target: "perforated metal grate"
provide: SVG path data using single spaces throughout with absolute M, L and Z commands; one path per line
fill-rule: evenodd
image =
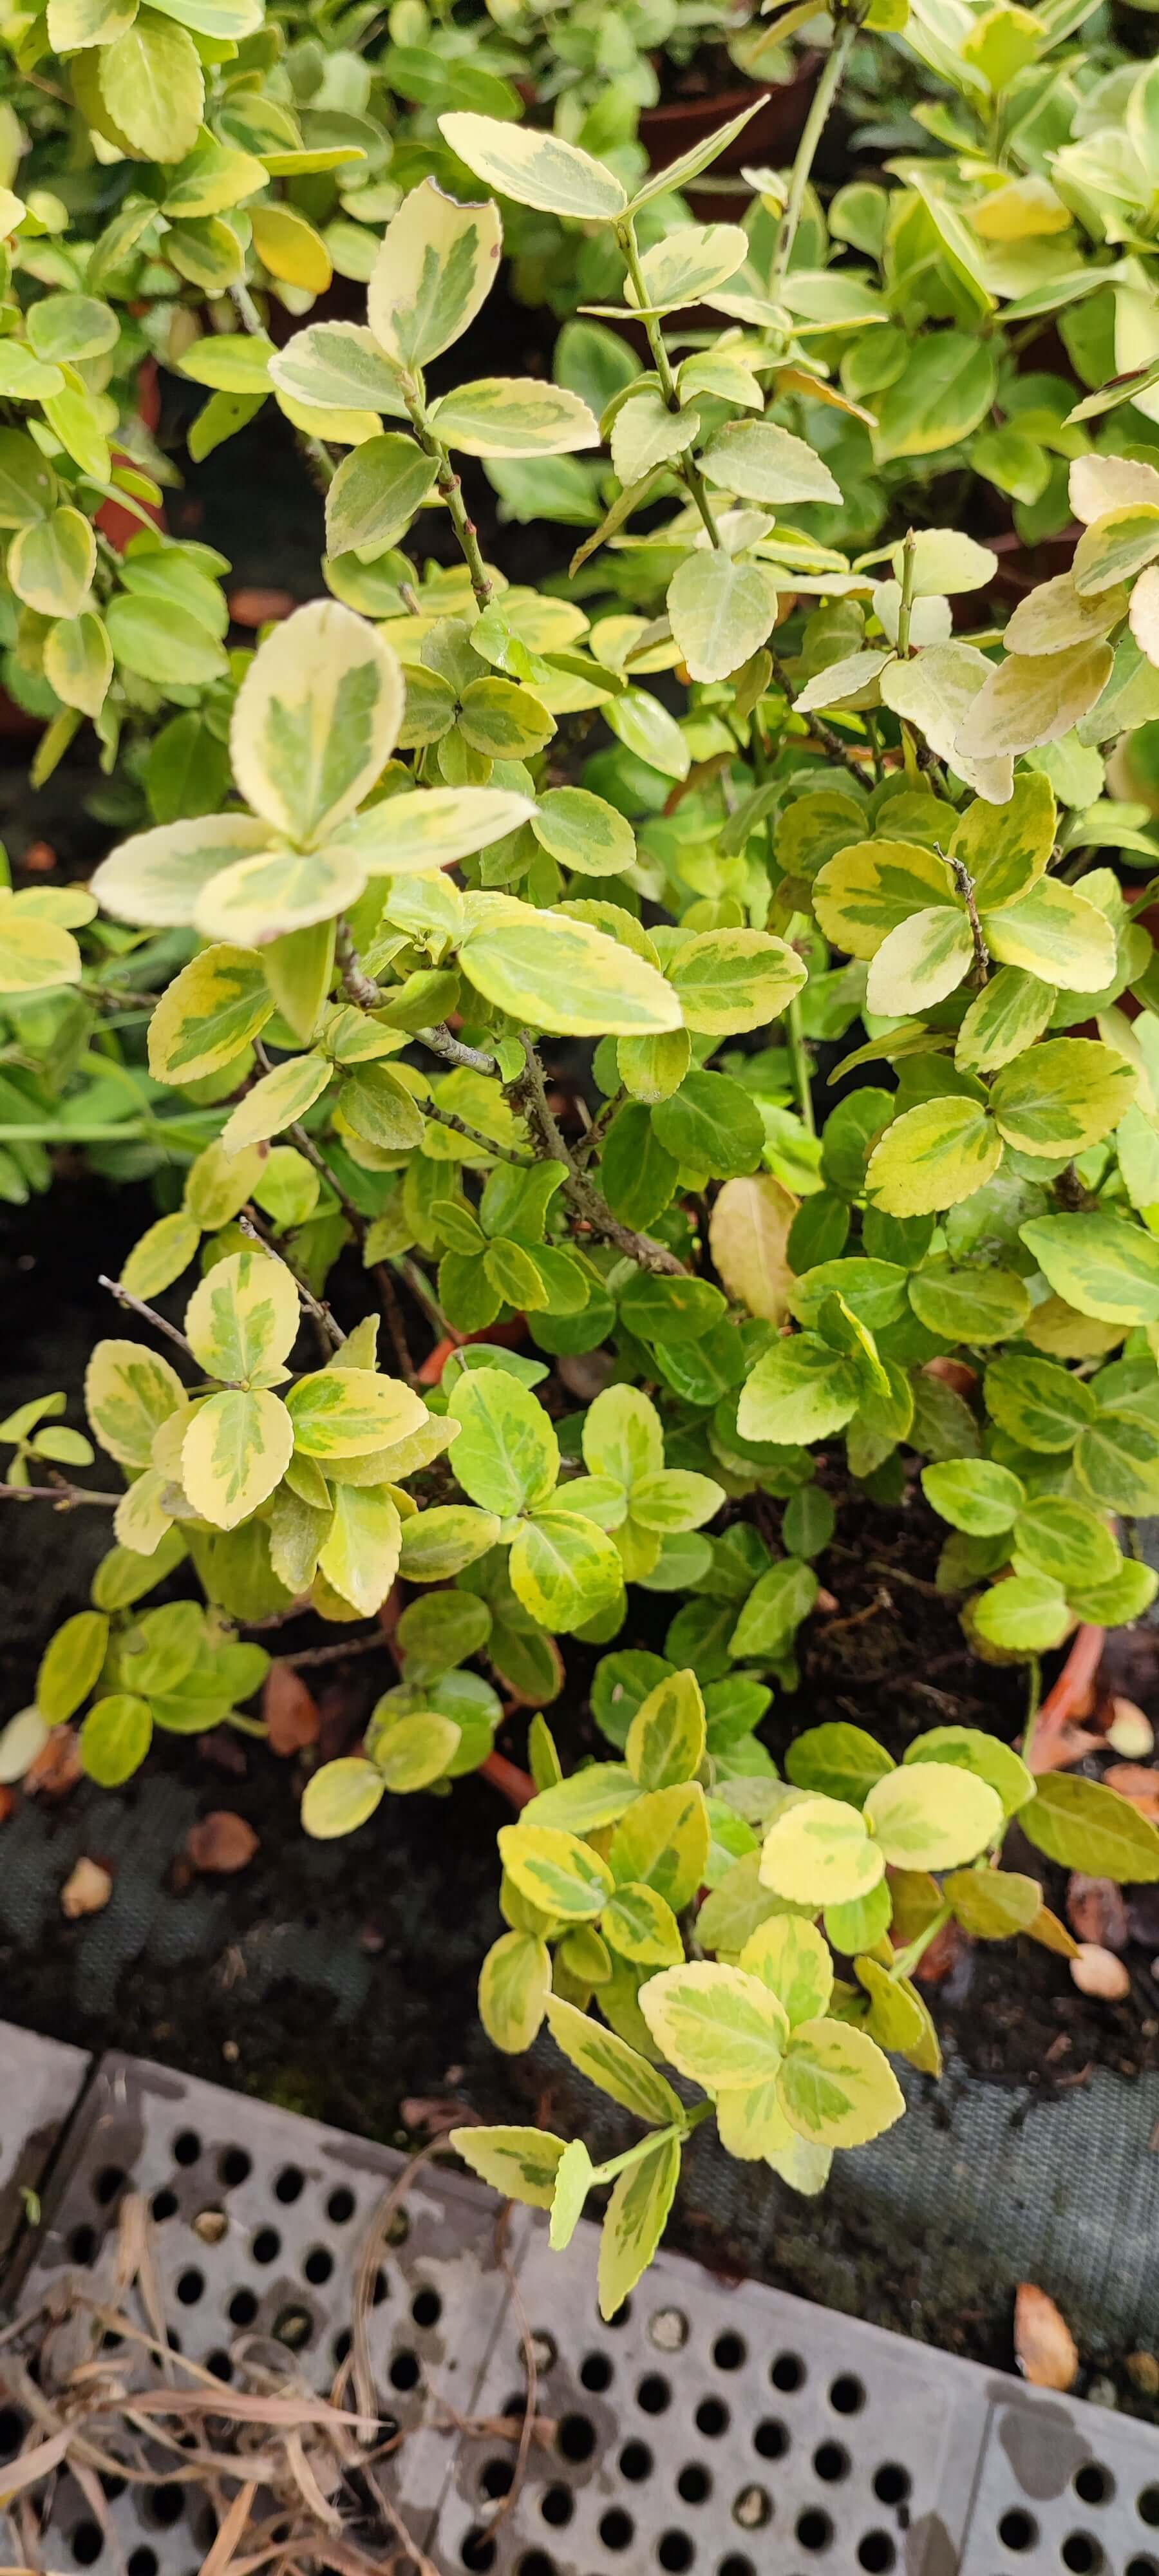
M 1051 2396 L 753 2283 L 731 2288 L 682 2258 L 662 2256 L 612 2326 L 596 2314 L 594 2231 L 583 2227 L 567 2257 L 552 2257 L 538 2217 L 515 2212 L 498 2262 L 493 2194 L 427 2167 L 410 2184 L 398 2238 L 382 2265 L 371 2322 L 373 2365 L 383 2401 L 409 2435 L 397 2453 L 397 2505 L 441 2576 L 874 2576 L 1159 2576 L 1159 2434 L 1091 2406 Z M 231 2342 L 249 2330 L 279 2336 L 313 2386 L 327 2386 L 343 2353 L 358 2253 L 374 2212 L 404 2166 L 397 2156 L 284 2112 L 130 2060 L 103 2061 L 54 2175 L 51 2217 L 23 2295 L 74 2268 L 91 2283 L 110 2257 L 100 2249 L 127 2186 L 150 2195 L 162 2295 L 175 2341 L 228 2380 Z M 111 2500 L 128 2576 L 193 2576 L 214 2531 L 208 2506 L 163 2480 Z M 64 2576 L 96 2565 L 113 2576 L 112 2554 L 86 2501 L 66 2478 L 56 2501 L 48 2562 Z M 534 2341 L 542 2430 L 510 2510 L 516 2444 L 493 2426 L 522 2416 L 527 2382 L 524 2319 Z M 0 2414 L 0 2458 L 20 2440 L 21 2418 Z
M 63 2127 L 82 2089 L 91 2062 L 85 2052 L 12 2026 L 0 2025 L 0 2258 L 8 2248 L 24 2216 L 24 2192 L 37 2192 Z

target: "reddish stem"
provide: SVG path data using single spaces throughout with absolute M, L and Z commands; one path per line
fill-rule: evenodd
M 1077 1717 L 1085 1712 L 1084 1704 L 1098 1672 L 1107 1633 L 1102 1627 L 1085 1623 L 1078 1628 L 1063 1667 L 1039 1711 L 1031 1749 L 1031 1768 L 1036 1772 L 1057 1767 L 1060 1738 L 1065 1743 L 1068 1730 Z M 1077 1751 L 1066 1758 L 1078 1759 Z
M 535 1784 L 529 1774 L 498 1752 L 492 1751 L 479 1766 L 479 1771 L 509 1802 L 518 1813 L 537 1795 Z

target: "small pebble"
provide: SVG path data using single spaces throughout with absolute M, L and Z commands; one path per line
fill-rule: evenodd
M 1140 2393 L 1148 2397 L 1159 2397 L 1159 2357 L 1147 2350 L 1141 2350 L 1128 2356 L 1126 2363 L 1127 2374 L 1133 2385 Z
M 1086 2391 L 1087 2402 L 1113 2411 L 1118 2405 L 1118 2393 L 1114 2382 L 1109 2376 L 1100 2375 L 1091 2382 Z

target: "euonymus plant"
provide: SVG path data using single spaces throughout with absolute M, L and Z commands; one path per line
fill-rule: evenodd
M 864 42 L 921 89 L 898 161 L 819 200 L 812 156 L 866 13 L 839 9 L 793 171 L 749 168 L 746 221 L 694 219 L 686 194 L 745 130 L 748 109 L 662 172 L 598 117 L 617 26 L 647 54 L 652 18 L 578 10 L 551 50 L 537 11 L 495 7 L 493 61 L 403 0 L 373 67 L 357 49 L 369 21 L 274 33 L 249 0 L 88 9 L 53 0 L 14 51 L 9 163 L 71 137 L 70 196 L 12 195 L 0 438 L 10 681 L 47 720 L 39 776 L 90 717 L 128 830 L 83 887 L 6 892 L 0 1185 L 13 1198 L 47 1182 L 54 1142 L 155 1185 L 158 1212 L 111 1286 L 134 1329 L 96 1345 L 85 1386 L 89 1430 L 120 1476 L 105 1493 L 68 1481 L 94 1454 L 51 1394 L 9 1416 L 7 1497 L 109 1508 L 115 1541 L 3 1747 L 10 1777 L 68 1720 L 94 1780 L 123 1783 L 162 1731 L 240 1721 L 270 1667 L 265 1634 L 306 1608 L 337 1627 L 382 1615 L 397 1667 L 355 1752 L 313 1769 L 302 1821 L 318 1837 L 364 1827 L 385 1795 L 438 1789 L 487 1763 L 503 1718 L 530 1709 L 528 1803 L 500 1835 L 502 1931 L 482 1967 L 480 2009 L 497 2047 L 524 2050 L 541 2028 L 646 2131 L 608 2164 L 540 2129 L 457 2132 L 467 2160 L 570 2235 L 591 2186 L 610 2181 L 600 2296 L 611 2313 L 663 2233 L 687 2134 L 714 2111 L 722 2143 L 807 2191 L 904 2108 L 890 2055 L 935 2074 L 938 2040 L 913 1972 L 940 1927 L 1073 1948 L 1035 1880 L 1002 1860 L 1009 1822 L 1050 1861 L 1123 1881 L 1159 1879 L 1159 1832 L 1109 1786 L 1032 1765 L 1041 1655 L 1141 1614 L 1157 1591 L 1129 1525 L 1159 1507 L 1159 989 L 1148 907 L 1159 890 L 1159 309 L 1151 231 L 1159 152 L 1157 77 L 1114 56 L 1087 9 L 874 1 Z M 798 1732 L 780 1776 L 759 1730 L 775 1691 L 791 1695 L 823 1556 L 850 1494 L 945 1524 L 936 1576 L 980 1657 L 1028 1669 L 1023 1755 L 977 1729 L 939 1726 L 894 1761 L 854 1722 Z M 157 519 L 167 457 L 130 409 L 145 348 L 207 391 L 188 438 L 195 459 L 276 403 L 325 491 L 323 596 L 231 649 L 220 557 Z M 525 294 L 581 280 L 548 377 L 477 372 L 509 235 Z M 507 517 L 570 531 L 537 587 L 503 571 Z M 572 1639 L 599 1650 L 589 1700 L 609 1757 L 575 1761 Z M 1003 558 L 1070 528 L 1057 571 L 1007 608 Z M 335 267 L 367 287 L 366 318 L 303 318 Z M 367 1312 L 347 1333 L 328 1302 L 335 1263 L 353 1252 Z M 61 75 L 36 123 L 26 101 L 47 49 Z M 533 62 L 534 117 L 507 76 Z

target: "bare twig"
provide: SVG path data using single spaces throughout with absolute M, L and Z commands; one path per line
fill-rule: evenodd
M 489 1075 L 499 1070 L 494 1055 L 464 1045 L 444 1023 L 417 1032 L 420 1042 L 451 1064 Z
M 337 923 L 335 954 L 344 990 L 349 1001 L 360 1009 L 371 1011 L 380 1005 L 384 997 L 381 988 L 364 969 L 347 921 L 343 916 Z
M 421 1105 L 425 1116 L 485 1150 L 491 1156 L 520 1168 L 534 1168 L 535 1155 L 526 1155 L 495 1140 L 453 1113 L 437 1106 L 432 1101 L 424 1101 Z
M 370 1269 L 378 1290 L 382 1309 L 401 1374 L 412 1387 L 416 1382 L 416 1373 L 394 1281 L 384 1264 L 370 1264 Z M 344 1190 L 340 1181 L 304 1127 L 295 1123 L 287 1130 L 291 1140 L 324 1179 L 335 1195 L 357 1242 L 364 1253 L 368 1229 L 366 1221 Z
M 109 1292 L 120 1305 L 151 1325 L 183 1352 L 188 1359 L 194 1361 L 194 1354 L 184 1334 L 145 1302 L 137 1298 L 105 1274 L 98 1274 L 98 1283 Z
M 85 1489 L 64 1480 L 43 1486 L 0 1484 L 0 1499 L 21 1502 L 44 1499 L 53 1501 L 58 1509 L 70 1509 L 79 1505 L 94 1505 L 116 1508 L 124 1499 L 124 1494 Z
M 507 1088 L 507 1096 L 524 1114 L 538 1157 L 559 1162 L 564 1167 L 564 1192 L 579 1218 L 594 1233 L 611 1242 L 644 1269 L 656 1273 L 684 1276 L 684 1266 L 667 1248 L 619 1221 L 585 1171 L 580 1169 L 564 1141 L 547 1099 L 543 1072 L 535 1045 L 526 1031 L 521 1033 L 525 1068 Z

